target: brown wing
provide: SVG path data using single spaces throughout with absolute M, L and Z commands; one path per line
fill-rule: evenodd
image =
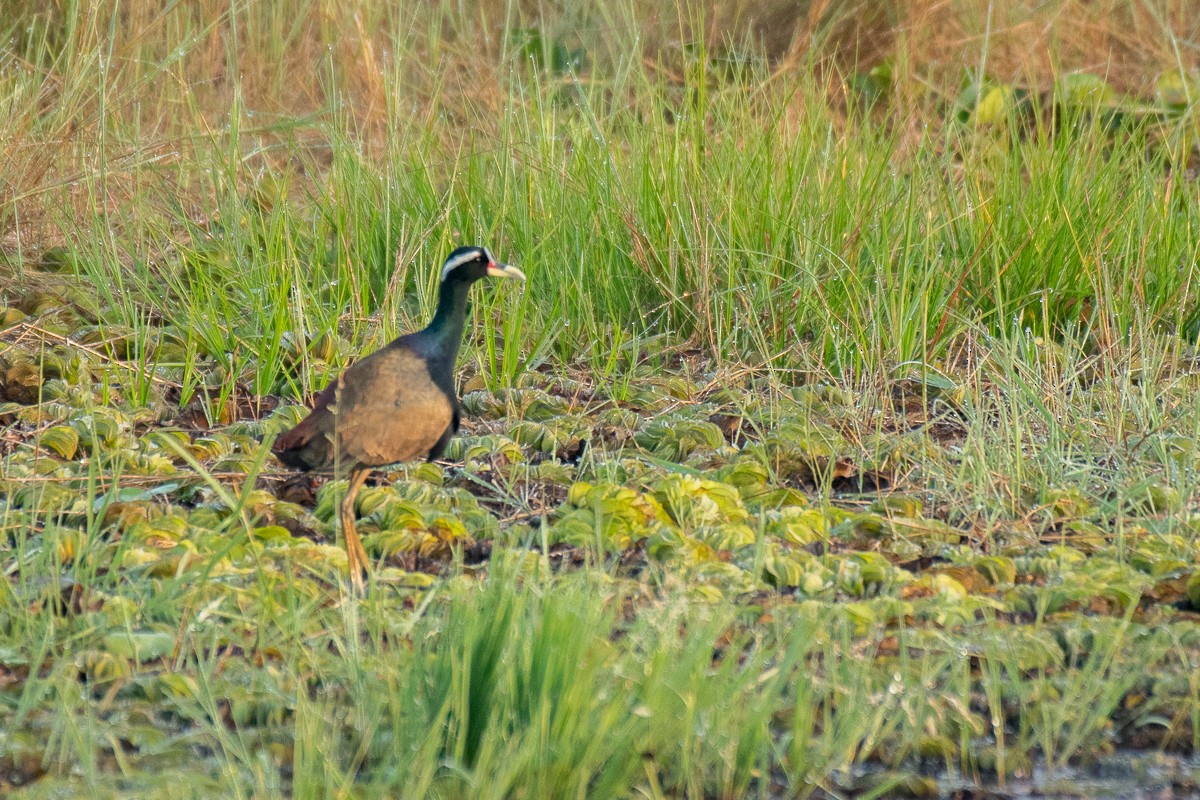
M 424 457 L 439 441 L 452 422 L 453 408 L 448 397 L 431 379 L 425 361 L 406 348 L 388 347 L 352 365 L 337 383 L 323 392 L 314 411 L 276 445 L 276 453 L 287 464 L 290 458 L 309 466 L 328 466 L 339 460 L 369 466 L 377 466 Z
M 272 445 L 272 450 L 286 465 L 301 468 L 321 466 L 317 463 L 311 464 L 304 458 L 306 447 L 317 437 L 323 433 L 322 421 L 329 415 L 329 407 L 334 402 L 339 384 L 339 379 L 335 378 L 329 385 L 315 396 L 312 411 L 300 422 L 295 427 L 279 436 Z

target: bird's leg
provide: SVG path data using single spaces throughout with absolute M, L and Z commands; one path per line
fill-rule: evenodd
M 364 589 L 363 576 L 369 561 L 356 530 L 354 509 L 356 496 L 371 471 L 366 468 L 355 468 L 351 474 L 347 491 L 340 508 L 340 516 L 351 581 L 357 593 L 361 595 Z

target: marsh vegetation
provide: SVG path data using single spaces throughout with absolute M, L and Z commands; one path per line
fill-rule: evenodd
M 1200 285 L 1194 280 L 1200 248 L 1200 18 L 1189 3 L 688 3 L 393 3 L 334 0 L 110 4 L 0 1 L 0 756 L 0 791 L 12 796 L 545 798 L 1008 797 L 1023 792 L 1196 791 L 1200 712 Z M 441 462 L 380 470 L 358 496 L 359 529 L 374 566 L 366 598 L 351 594 L 334 521 L 345 480 L 289 474 L 269 454 L 269 441 L 304 415 L 306 400 L 357 357 L 429 319 L 444 254 L 463 243 L 483 243 L 530 277 L 523 291 L 478 291 L 461 357 L 464 427 Z

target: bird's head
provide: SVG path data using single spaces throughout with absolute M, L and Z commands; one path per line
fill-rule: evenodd
M 515 267 L 498 262 L 485 247 L 475 246 L 464 246 L 454 250 L 445 261 L 441 274 L 441 282 L 463 281 L 472 282 L 486 277 L 515 278 L 525 281 L 525 274 Z

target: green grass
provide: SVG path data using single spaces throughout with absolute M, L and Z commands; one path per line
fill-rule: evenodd
M 16 795 L 302 797 L 857 797 L 947 794 L 958 780 L 1013 793 L 1087 775 L 1099 763 L 1133 770 L 1139 783 L 1190 779 L 1163 759 L 1199 744 L 1200 460 L 1197 127 L 1192 29 L 1143 8 L 1114 11 L 1106 23 L 1140 44 L 1142 73 L 1075 62 L 1077 41 L 1057 42 L 1054 69 L 1012 61 L 1011 38 L 1078 20 L 1070 2 L 1022 12 L 986 4 L 801 14 L 774 4 L 568 4 L 536 12 L 520 4 L 212 3 L 160 7 L 11 4 L 0 25 L 0 423 L 0 790 Z M 443 465 L 397 467 L 361 493 L 357 513 L 375 568 L 367 598 L 350 597 L 332 518 L 345 481 L 290 486 L 263 444 L 300 417 L 301 401 L 356 358 L 429 317 L 444 254 L 477 241 L 529 274 L 525 289 L 477 288 L 461 377 L 467 425 Z M 957 50 L 920 32 L 934 12 L 967 43 Z

